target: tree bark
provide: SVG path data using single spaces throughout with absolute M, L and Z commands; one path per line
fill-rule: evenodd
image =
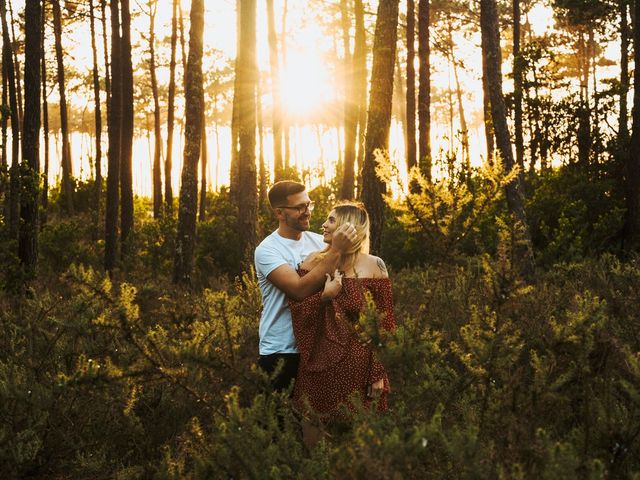
M 371 80 L 370 100 L 366 134 L 366 147 L 363 169 L 363 178 L 362 197 L 370 217 L 371 227 L 371 250 L 373 254 L 379 254 L 381 247 L 381 243 L 384 220 L 384 200 L 385 184 L 376 176 L 376 152 L 381 151 L 387 156 L 390 129 L 397 34 L 399 4 L 398 0 L 380 0 L 378 8 L 373 51 L 373 62 Z
M 258 205 L 261 209 L 268 206 L 267 192 L 268 188 L 268 174 L 265 162 L 264 151 L 264 123 L 262 103 L 262 84 L 260 75 L 258 74 L 256 98 L 257 121 L 259 140 L 259 151 L 258 190 Z
M 167 145 L 164 170 L 165 178 L 165 203 L 167 214 L 171 216 L 173 211 L 172 171 L 173 144 L 174 128 L 175 102 L 176 81 L 175 80 L 177 41 L 178 0 L 172 0 L 172 7 L 171 42 L 171 47 L 169 71 L 168 103 L 167 118 Z
M 238 80 L 237 102 L 238 124 L 238 189 L 233 198 L 242 199 L 238 204 L 238 231 L 244 233 L 241 237 L 241 249 L 246 267 L 251 264 L 252 254 L 256 244 L 257 210 L 257 183 L 255 150 L 256 146 L 256 99 L 255 95 L 257 82 L 256 31 L 256 0 L 240 0 L 240 48 L 238 54 L 237 69 L 236 73 Z
M 43 185 L 41 195 L 42 214 L 40 220 L 40 226 L 44 225 L 47 221 L 48 202 L 49 172 L 50 153 L 49 144 L 49 121 L 48 104 L 47 77 L 45 41 L 46 15 L 46 8 L 47 2 L 42 2 L 41 23 L 41 55 L 42 53 L 41 64 L 42 112 L 42 127 L 43 133 L 44 155 Z
M 69 213 L 73 213 L 74 209 L 73 200 L 72 167 L 67 109 L 64 64 L 64 58 L 61 39 L 62 35 L 62 22 L 60 4 L 60 0 L 52 0 L 53 12 L 55 42 L 55 46 L 57 65 L 57 77 L 60 99 L 60 114 L 62 145 L 62 190 L 63 204 Z
M 460 124 L 460 132 L 462 148 L 462 156 L 466 176 L 470 175 L 470 170 L 471 166 L 470 162 L 469 141 L 468 128 L 465 113 L 463 101 L 462 91 L 459 79 L 458 70 L 458 64 L 455 57 L 455 53 L 452 32 L 452 27 L 451 18 L 449 15 L 448 28 L 448 33 L 449 53 L 453 70 L 456 90 L 456 99 L 458 106 L 458 112 Z
M 580 105 L 578 111 L 578 124 L 577 135 L 578 157 L 578 163 L 583 166 L 587 166 L 589 162 L 591 147 L 591 129 L 589 97 L 590 62 L 589 45 L 589 40 L 585 41 L 584 34 L 580 33 L 578 49 L 578 58 L 582 72 L 581 76 L 580 97 Z
M 18 59 L 18 53 L 17 48 L 12 48 L 14 66 L 18 113 L 18 117 L 21 133 L 22 129 L 24 114 L 23 109 L 22 88 L 22 84 L 20 67 L 20 63 Z M 18 45 L 18 43 L 15 32 L 15 24 L 16 24 L 13 12 L 12 4 L 11 0 L 9 0 L 8 3 L 10 19 L 10 30 L 12 45 Z
M 427 180 L 431 180 L 432 158 L 430 138 L 431 123 L 430 108 L 430 11 L 429 0 L 419 0 L 418 15 L 418 41 L 419 71 L 418 110 L 419 131 L 418 150 L 419 155 L 418 162 L 420 170 Z
M 108 42 L 108 33 L 106 20 L 107 14 L 107 9 L 106 0 L 100 0 L 102 14 L 101 18 L 102 28 L 103 49 L 105 69 L 105 83 L 106 103 L 107 123 L 109 122 L 110 104 L 111 87 Z
M 101 144 L 102 122 L 101 114 L 100 85 L 98 69 L 98 61 L 96 45 L 95 18 L 94 0 L 89 0 L 90 18 L 90 28 L 93 68 L 92 68 L 94 99 L 95 138 L 95 150 L 96 154 L 95 163 L 95 170 L 94 213 L 94 220 L 96 231 L 100 221 L 101 209 L 102 166 L 102 148 Z
M 514 88 L 514 120 L 515 140 L 516 162 L 524 172 L 524 151 L 523 128 L 523 112 L 522 107 L 523 91 L 523 62 L 520 45 L 521 41 L 521 25 L 520 0 L 513 0 L 513 66 Z
M 272 124 L 274 148 L 274 177 L 275 181 L 282 180 L 284 168 L 282 146 L 282 112 L 280 90 L 280 71 L 277 43 L 277 37 L 275 27 L 275 20 L 273 0 L 267 0 L 268 37 L 269 49 L 269 56 L 271 75 L 271 84 L 273 105 L 272 108 Z
M 629 139 L 628 118 L 628 108 L 627 97 L 629 89 L 629 30 L 627 6 L 628 0 L 619 0 L 619 11 L 621 19 L 620 28 L 621 45 L 620 58 L 620 102 L 618 140 L 621 151 L 626 151 L 627 143 Z
M 355 0 L 354 5 L 355 32 L 354 53 L 354 96 L 357 98 L 358 122 L 357 145 L 358 149 L 356 165 L 354 167 L 354 176 L 357 180 L 358 190 L 361 190 L 361 170 L 364 162 L 365 150 L 365 133 L 367 117 L 367 48 L 366 31 L 364 23 L 364 6 L 362 0 Z M 360 196 L 356 191 L 356 199 Z
M 514 167 L 514 160 L 507 122 L 506 109 L 502 88 L 500 37 L 496 0 L 481 0 L 481 7 L 480 18 L 482 42 L 482 53 L 485 60 L 486 74 L 488 82 L 491 107 L 491 115 L 495 131 L 496 144 L 507 171 L 511 171 Z M 522 251 L 514 252 L 522 263 L 522 270 L 525 275 L 532 273 L 534 264 L 529 228 L 524 207 L 524 197 L 519 175 L 506 186 L 506 197 L 509 209 L 522 235 L 521 246 Z
M 133 72 L 131 52 L 131 20 L 129 4 L 129 0 L 120 0 L 122 20 L 121 54 L 122 84 L 122 121 L 120 167 L 121 213 L 121 243 L 123 247 L 121 254 L 127 254 L 128 238 L 133 229 L 134 215 L 133 208 L 132 161 L 133 131 L 134 125 Z
M 482 64 L 483 70 L 482 77 L 483 99 L 483 110 L 484 126 L 487 154 L 487 162 L 493 165 L 495 148 L 495 136 L 492 116 L 491 113 L 490 89 L 487 74 L 487 69 L 485 55 L 482 55 Z
M 638 250 L 640 246 L 640 87 L 640 68 L 634 68 L 634 85 L 632 117 L 632 129 L 629 153 L 626 159 L 626 212 L 623 230 L 623 246 L 626 251 Z M 633 55 L 635 65 L 640 65 L 640 48 L 636 47 L 640 44 L 640 28 L 634 28 L 633 38 L 635 47 Z M 640 19 L 640 0 L 635 0 L 634 5 L 635 20 Z
M 33 277 L 36 269 L 38 252 L 38 203 L 40 184 L 39 157 L 40 109 L 40 96 L 41 28 L 40 16 L 42 12 L 39 0 L 25 0 L 25 71 L 24 86 L 25 114 L 23 126 L 22 149 L 23 159 L 22 163 L 21 176 L 22 189 L 21 194 L 21 219 L 18 252 L 21 263 L 26 268 L 28 276 Z
M 406 69 L 407 75 L 406 86 L 406 118 L 407 132 L 406 143 L 407 141 L 406 156 L 407 170 L 410 171 L 413 167 L 417 165 L 416 128 L 416 82 L 414 62 L 415 56 L 415 4 L 414 0 L 407 0 L 407 22 L 406 31 L 407 53 Z
M 108 125 L 108 139 L 109 143 L 108 156 L 108 166 L 107 189 L 105 216 L 105 270 L 111 274 L 116 265 L 117 252 L 119 200 L 121 142 L 122 126 L 122 75 L 119 0 L 111 0 L 110 4 L 111 22 L 111 89 Z
M 155 44 L 155 19 L 157 8 L 157 0 L 153 0 L 150 5 L 150 9 L 149 16 L 150 20 L 149 35 L 149 66 L 154 109 L 154 139 L 153 174 L 153 208 L 154 218 L 159 219 L 162 214 L 162 187 L 161 164 L 162 147 L 161 128 L 161 117 L 158 88 L 156 73 Z
M 173 282 L 189 286 L 191 279 L 196 231 L 197 196 L 198 192 L 197 177 L 197 169 L 200 153 L 202 129 L 203 93 L 202 59 L 203 55 L 204 0 L 192 0 L 191 5 L 190 18 L 189 49 L 186 74 L 185 107 L 185 144 L 180 193 L 179 198 L 178 227 L 173 277 Z
M 239 175 L 238 131 L 238 105 L 239 101 L 238 97 L 240 89 L 239 78 L 237 74 L 238 68 L 240 51 L 241 47 L 240 42 L 241 24 L 240 26 L 241 6 L 242 0 L 236 0 L 236 44 L 237 48 L 236 52 L 235 67 L 236 74 L 234 78 L 234 84 L 232 106 L 231 131 L 231 149 L 230 172 L 230 195 L 232 200 L 236 201 L 240 200 L 234 197 L 237 193 L 239 189 Z
M 398 55 L 396 51 L 395 71 L 394 88 L 392 107 L 392 116 L 395 116 L 400 124 L 404 141 L 405 149 L 404 156 L 406 160 L 407 154 L 407 140 L 408 136 L 407 125 L 406 95 L 405 84 L 401 69 L 401 63 Z
M 1 133 L 0 150 L 1 154 L 0 165 L 2 169 L 2 175 L 8 174 L 7 148 L 8 126 L 8 120 L 7 115 L 0 115 L 0 125 Z M 8 88 L 6 70 L 3 63 L 2 70 L 2 105 L 8 105 Z M 4 180 L 0 179 L 0 194 L 4 195 L 5 191 L 5 187 Z M 2 43 L 2 48 L 4 51 L 4 40 Z M 3 204 L 6 208 L 6 203 Z
M 284 150 L 284 168 L 288 179 L 290 175 L 289 171 L 291 159 L 290 126 L 288 122 L 288 118 L 285 112 L 283 112 L 282 123 Z M 288 0 L 284 0 L 283 12 L 281 26 L 281 40 L 282 64 L 285 68 L 287 63 L 287 28 L 288 6 Z
M 12 141 L 12 156 L 11 165 L 9 171 L 9 196 L 5 210 L 6 221 L 9 226 L 10 237 L 14 239 L 18 238 L 19 231 L 20 197 L 19 158 L 20 152 L 20 124 L 18 112 L 16 81 L 15 74 L 12 47 L 6 15 L 6 0 L 0 0 L 0 14 L 2 22 L 2 33 L 3 37 L 2 58 L 3 72 L 8 90 L 11 127 Z
M 207 180 L 208 156 L 207 135 L 206 116 L 206 112 L 204 96 L 204 90 L 203 88 L 202 105 L 202 130 L 201 141 L 200 164 L 200 190 L 199 213 L 199 221 L 203 223 L 206 219 Z
M 351 25 L 347 0 L 341 0 L 341 13 L 343 36 L 344 58 L 344 81 L 345 89 L 344 112 L 344 135 L 345 141 L 344 145 L 343 166 L 343 176 L 340 194 L 340 198 L 345 199 L 352 199 L 354 194 L 356 149 L 358 120 L 358 99 L 356 95 L 357 84 L 357 80 L 355 52 L 355 45 L 353 55 L 351 54 L 350 45 L 350 37 L 349 33 Z
M 351 73 L 351 82 L 350 97 L 352 101 L 350 115 L 353 123 L 351 132 L 345 129 L 345 151 L 343 178 L 341 193 L 341 198 L 352 198 L 360 196 L 355 191 L 356 184 L 360 185 L 360 170 L 364 157 L 364 131 L 366 127 L 367 74 L 367 56 L 366 33 L 364 25 L 364 8 L 362 0 L 354 0 L 354 26 L 355 34 Z M 350 148 L 348 144 L 353 144 L 353 162 L 347 154 L 346 149 Z

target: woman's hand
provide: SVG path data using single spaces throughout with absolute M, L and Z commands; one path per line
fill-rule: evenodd
M 340 292 L 342 288 L 342 281 L 343 273 L 336 269 L 332 278 L 329 274 L 326 274 L 326 279 L 323 291 L 321 295 L 321 301 L 329 301 L 336 297 Z
M 373 398 L 377 398 L 383 393 L 384 387 L 384 381 L 385 380 L 381 379 L 376 382 L 372 384 L 371 385 L 371 395 Z

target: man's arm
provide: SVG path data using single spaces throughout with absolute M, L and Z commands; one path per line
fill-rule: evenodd
M 326 274 L 331 274 L 337 269 L 340 261 L 341 254 L 349 249 L 355 239 L 356 233 L 354 228 L 349 224 L 339 226 L 334 233 L 331 247 L 324 256 L 324 258 L 308 273 L 302 277 L 289 265 L 282 265 L 273 270 L 267 277 L 272 284 L 282 291 L 290 298 L 297 300 L 301 300 L 313 294 L 321 289 L 326 279 Z

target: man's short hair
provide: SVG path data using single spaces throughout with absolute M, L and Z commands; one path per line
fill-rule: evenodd
M 298 182 L 287 180 L 277 182 L 269 189 L 268 198 L 272 208 L 287 204 L 287 197 L 294 194 L 300 193 L 306 189 L 305 185 Z

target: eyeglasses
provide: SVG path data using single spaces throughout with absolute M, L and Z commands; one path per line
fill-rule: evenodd
M 299 214 L 301 214 L 307 211 L 311 213 L 314 209 L 315 205 L 313 201 L 311 201 L 306 203 L 295 206 L 279 206 L 275 208 L 295 209 L 298 213 Z

